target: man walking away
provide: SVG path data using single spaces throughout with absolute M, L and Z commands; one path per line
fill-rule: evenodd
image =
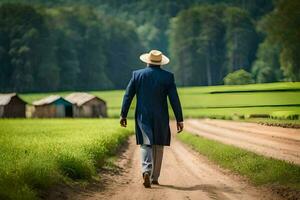
M 177 133 L 181 132 L 183 129 L 183 121 L 182 110 L 175 83 L 174 76 L 173 74 L 161 68 L 161 66 L 169 63 L 169 59 L 158 50 L 153 50 L 148 53 L 143 54 L 139 57 L 143 62 L 147 63 L 147 67 L 143 69 L 137 70 L 132 73 L 132 77 L 126 89 L 122 105 L 120 123 L 122 127 L 127 127 L 127 120 L 126 120 L 129 108 L 133 98 L 136 94 L 135 124 L 136 138 L 137 145 L 140 145 L 141 155 L 142 176 L 144 181 L 143 185 L 147 188 L 151 187 L 151 183 L 159 185 L 158 180 L 160 175 L 163 153 L 163 146 L 170 146 L 170 135 L 169 118 L 167 98 L 168 97 L 176 118 L 177 124 Z

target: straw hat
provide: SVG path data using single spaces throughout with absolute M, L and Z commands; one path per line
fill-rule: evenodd
M 143 54 L 140 56 L 140 60 L 146 63 L 156 65 L 165 65 L 169 63 L 169 58 L 162 54 L 162 52 L 157 50 L 152 50 L 148 53 Z

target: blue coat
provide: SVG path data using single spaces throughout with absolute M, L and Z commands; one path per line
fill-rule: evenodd
M 132 77 L 126 89 L 126 92 L 123 98 L 121 117 L 127 118 L 128 111 L 133 98 L 136 94 L 137 100 L 135 114 L 135 120 L 136 140 L 137 144 L 159 145 L 170 146 L 170 135 L 169 118 L 167 98 L 168 97 L 178 123 L 183 121 L 182 110 L 176 87 L 173 74 L 157 66 L 153 67 L 148 67 L 133 72 Z M 145 136 L 147 140 L 145 143 Z

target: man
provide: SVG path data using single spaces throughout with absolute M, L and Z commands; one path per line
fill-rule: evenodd
M 169 59 L 158 50 L 153 50 L 148 53 L 141 55 L 140 58 L 143 62 L 147 63 L 147 67 L 133 72 L 132 77 L 128 85 L 123 99 L 120 123 L 122 127 L 126 127 L 128 123 L 126 119 L 130 105 L 135 94 L 137 98 L 135 114 L 135 119 L 136 141 L 141 150 L 142 173 L 144 182 L 143 184 L 146 188 L 150 188 L 152 184 L 158 184 L 158 179 L 160 174 L 163 152 L 163 146 L 170 146 L 170 135 L 169 118 L 167 98 L 168 97 L 176 118 L 177 124 L 177 133 L 181 132 L 183 129 L 183 121 L 182 110 L 175 83 L 173 74 L 161 68 L 161 66 L 168 63 Z

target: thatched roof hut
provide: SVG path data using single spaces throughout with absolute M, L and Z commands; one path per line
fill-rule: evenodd
M 44 118 L 52 118 L 69 117 L 73 117 L 73 104 L 62 97 L 57 95 L 51 95 L 49 96 L 44 98 L 33 102 L 34 107 L 33 116 L 32 114 L 33 117 Z
M 0 118 L 25 118 L 26 116 L 26 102 L 21 99 L 16 93 L 12 93 L 2 94 L 0 92 Z
M 74 104 L 73 111 L 73 116 L 76 117 L 89 117 L 94 118 L 103 117 L 107 117 L 107 109 L 106 102 L 100 98 L 96 96 L 86 93 L 80 92 L 76 92 L 78 93 L 72 93 L 64 98 L 73 104 Z

